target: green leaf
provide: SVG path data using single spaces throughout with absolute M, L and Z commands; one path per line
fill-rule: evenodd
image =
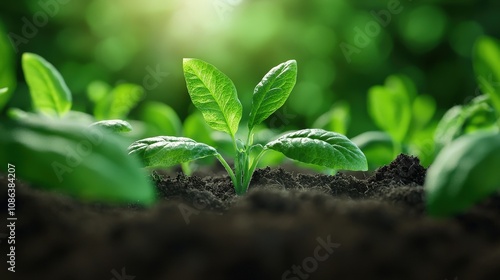
M 346 137 L 340 134 L 319 129 L 306 129 L 287 134 L 267 144 L 266 148 L 278 151 L 288 157 L 302 162 L 314 164 L 338 170 L 368 170 L 367 163 L 365 156 L 357 146 Z
M 107 129 L 113 132 L 119 133 L 124 132 L 128 132 L 132 131 L 132 127 L 128 122 L 121 120 L 105 120 L 103 121 L 96 122 L 90 125 L 92 126 L 96 126 Z
M 185 78 L 189 94 L 193 103 L 202 113 L 205 120 L 213 129 L 225 132 L 234 137 L 238 129 L 238 126 L 242 116 L 242 106 L 238 98 L 235 86 L 229 78 L 214 66 L 198 59 L 183 59 L 183 66 Z
M 498 115 L 500 115 L 500 42 L 493 38 L 484 36 L 478 39 L 474 47 L 474 55 L 473 59 L 475 72 L 480 87 L 483 92 L 489 95 Z
M 377 125 L 378 126 L 389 134 L 398 142 L 403 142 L 407 134 L 411 120 L 411 112 L 410 95 L 411 89 L 402 86 L 406 84 L 403 79 L 396 76 L 391 76 L 386 83 L 386 86 L 374 86 L 369 90 L 368 101 L 369 113 Z M 396 82 L 399 78 L 402 81 Z
M 0 87 L 5 87 L 9 89 L 0 94 L 0 111 L 2 110 L 9 100 L 11 98 L 12 94 L 16 87 L 16 83 L 15 58 L 11 43 L 8 37 L 2 24 L 0 22 Z
M 123 119 L 129 114 L 130 110 L 136 106 L 138 102 L 142 99 L 144 95 L 144 91 L 142 87 L 136 84 L 124 83 L 117 86 L 103 98 L 98 101 L 94 110 L 94 114 L 96 119 L 100 120 L 113 119 Z
M 0 96 L 8 92 L 10 90 L 7 88 L 1 88 L 0 91 Z
M 350 107 L 347 102 L 341 101 L 333 105 L 329 111 L 322 115 L 313 123 L 312 127 L 315 128 L 326 129 L 324 130 L 336 132 L 342 134 L 346 134 L 350 121 Z
M 33 115 L 24 120 L 0 125 L 0 145 L 4 148 L 0 149 L 0 162 L 4 167 L 9 163 L 16 166 L 16 174 L 19 178 L 30 181 L 33 187 L 41 188 L 66 193 L 84 200 L 106 202 L 127 203 L 136 202 L 148 205 L 153 203 L 155 199 L 155 189 L 141 169 L 139 160 L 126 154 L 126 141 L 107 131 L 96 127 L 89 127 L 73 122 Z
M 297 62 L 294 60 L 289 60 L 271 69 L 256 87 L 253 94 L 252 107 L 248 123 L 248 127 L 251 131 L 254 126 L 260 124 L 282 106 L 288 98 L 296 82 L 297 74 Z
M 493 193 L 500 188 L 500 174 L 497 169 L 500 165 L 500 135 L 483 132 L 461 137 L 445 148 L 441 151 L 428 171 L 425 184 L 425 190 L 427 197 L 427 209 L 430 214 L 436 216 L 444 216 L 462 212 L 477 202 Z
M 22 64 L 25 78 L 29 88 L 34 109 L 39 112 L 50 115 L 62 116 L 70 110 L 72 103 L 72 98 L 71 93 L 61 75 L 54 66 L 38 55 L 30 53 L 24 53 L 22 57 Z
M 145 122 L 158 134 L 155 135 L 181 136 L 182 132 L 182 124 L 176 112 L 169 106 L 165 104 L 157 102 L 147 102 L 143 107 L 141 114 L 141 119 Z
M 216 150 L 212 147 L 202 143 L 199 143 L 189 138 L 181 137 L 160 136 L 140 140 L 133 143 L 129 147 L 129 153 L 138 155 L 142 160 L 146 167 L 168 167 L 198 159 L 218 154 Z

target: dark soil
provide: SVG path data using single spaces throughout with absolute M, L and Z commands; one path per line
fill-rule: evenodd
M 494 195 L 466 213 L 447 219 L 433 219 L 424 214 L 425 197 L 422 185 L 426 172 L 415 157 L 399 156 L 395 161 L 364 180 L 341 174 L 334 176 L 293 174 L 281 169 L 262 169 L 255 172 L 248 195 L 236 198 L 228 177 L 153 176 L 158 186 L 159 203 L 150 209 L 133 206 L 125 207 L 82 203 L 61 194 L 38 191 L 20 183 L 17 188 L 16 257 L 16 274 L 6 271 L 8 247 L 5 237 L 0 244 L 1 279 L 101 280 L 210 279 L 362 279 L 407 280 L 416 279 L 435 280 L 454 279 L 465 280 L 500 279 L 500 196 Z M 2 223 L 6 223 L 6 178 L 2 177 L 0 199 Z M 0 234 L 7 231 L 3 225 Z

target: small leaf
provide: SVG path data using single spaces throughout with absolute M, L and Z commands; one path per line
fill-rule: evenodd
M 338 170 L 367 170 L 367 162 L 365 156 L 357 146 L 346 137 L 340 134 L 319 129 L 306 129 L 284 135 L 276 140 L 269 143 L 264 147 L 278 151 L 288 157 L 302 162 L 314 164 Z
M 238 129 L 238 126 L 242 116 L 242 106 L 238 98 L 235 86 L 229 78 L 214 66 L 201 60 L 195 59 L 183 59 L 183 66 L 185 78 L 189 94 L 193 103 L 202 113 L 205 120 L 213 129 L 225 132 L 234 137 Z
M 493 38 L 484 36 L 477 40 L 474 49 L 474 54 L 473 63 L 475 72 L 480 88 L 484 93 L 489 95 L 498 115 L 500 115 L 500 42 Z
M 128 122 L 121 120 L 106 120 L 102 121 L 96 122 L 90 125 L 91 126 L 95 126 L 107 129 L 110 131 L 119 133 L 124 132 L 128 132 L 132 131 L 132 127 Z
M 0 88 L 0 96 L 8 92 L 9 89 L 7 88 Z
M 390 76 L 386 82 L 386 86 L 374 86 L 369 90 L 368 99 L 369 113 L 377 125 L 392 136 L 397 142 L 403 142 L 407 134 L 411 120 L 411 112 L 410 95 L 412 90 L 403 86 L 407 84 L 403 82 L 403 78 L 398 78 L 398 76 Z M 398 80 L 402 80 L 399 82 L 395 82 Z
M 482 199 L 493 193 L 500 188 L 500 174 L 497 169 L 500 165 L 500 135 L 496 134 L 482 132 L 461 137 L 445 148 L 441 151 L 428 171 L 424 187 L 427 195 L 427 210 L 431 215 L 440 216 L 445 216 L 461 212 L 465 210 Z
M 61 75 L 54 66 L 38 55 L 30 53 L 24 53 L 22 57 L 22 64 L 26 81 L 28 84 L 34 109 L 39 112 L 51 115 L 63 116 L 65 114 L 70 110 L 72 103 L 72 98 L 71 93 Z
M 254 126 L 260 124 L 282 106 L 288 98 L 296 82 L 297 74 L 297 64 L 295 60 L 290 60 L 272 68 L 255 88 L 252 103 L 252 108 L 248 124 L 249 129 L 252 130 Z
M 135 142 L 130 145 L 129 150 L 129 154 L 137 154 L 142 159 L 145 166 L 148 167 L 168 167 L 206 157 L 216 155 L 217 151 L 212 147 L 202 143 L 199 143 L 189 138 L 181 137 L 160 136 L 158 137 L 147 138 Z
M 95 117 L 99 120 L 114 119 L 122 119 L 126 117 L 129 113 L 137 104 L 144 96 L 144 89 L 140 86 L 135 84 L 125 83 L 117 86 L 103 98 L 98 101 L 95 107 L 94 112 Z

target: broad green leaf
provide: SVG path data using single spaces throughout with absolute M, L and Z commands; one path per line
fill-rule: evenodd
M 184 59 L 183 64 L 184 74 L 189 94 L 193 103 L 201 112 L 205 120 L 213 129 L 225 132 L 234 137 L 238 129 L 238 126 L 242 116 L 242 106 L 238 98 L 236 89 L 232 81 L 222 72 L 212 65 L 201 60 L 195 59 Z
M 369 90 L 368 101 L 369 113 L 377 125 L 392 136 L 397 142 L 403 142 L 407 134 L 411 120 L 411 107 L 409 94 L 407 89 L 399 86 L 384 86 L 374 86 Z M 403 85 L 403 82 L 399 83 L 394 82 L 395 76 L 390 77 L 392 84 Z
M 441 151 L 428 171 L 425 184 L 425 190 L 427 197 L 427 209 L 430 214 L 436 216 L 445 216 L 461 212 L 465 210 L 489 195 L 500 189 L 500 175 L 499 171 L 500 161 L 500 135 L 483 132 L 461 137 L 445 148 Z
M 342 134 L 346 134 L 350 121 L 350 105 L 346 102 L 342 101 L 335 104 L 332 107 L 329 111 L 322 115 L 313 123 L 312 127 L 315 128 L 326 129 L 324 130 L 336 132 Z
M 278 151 L 282 153 L 289 158 L 303 162 L 322 166 L 338 170 L 368 170 L 367 161 L 365 156 L 357 146 L 346 137 L 340 134 L 319 129 L 306 129 L 287 134 L 267 144 L 266 148 Z
M 158 134 L 155 135 L 180 136 L 182 133 L 182 124 L 176 112 L 169 106 L 165 104 L 157 102 L 148 102 L 143 106 L 141 114 L 141 119 L 145 122 Z
M 19 178 L 31 182 L 33 187 L 41 188 L 66 193 L 84 200 L 105 202 L 153 204 L 155 197 L 154 188 L 141 169 L 140 162 L 136 158 L 128 156 L 126 151 L 127 145 L 126 141 L 105 130 L 95 127 L 90 128 L 80 124 L 63 120 L 32 116 L 24 120 L 0 125 L 0 145 L 4 148 L 0 149 L 0 162 L 4 167 L 9 163 L 16 166 L 16 174 Z
M 22 57 L 22 65 L 26 81 L 29 87 L 33 106 L 35 111 L 50 115 L 62 116 L 70 110 L 72 103 L 72 98 L 71 93 L 61 75 L 54 66 L 38 55 L 30 53 L 24 53 Z
M 94 114 L 97 120 L 116 119 L 123 119 L 129 114 L 130 110 L 134 108 L 137 104 L 144 96 L 144 91 L 142 87 L 138 85 L 134 84 L 124 83 L 117 86 L 96 104 L 94 111 Z
M 0 21 L 0 88 L 5 87 L 9 89 L 1 89 L 6 91 L 0 94 L 0 112 L 9 100 L 16 86 L 16 76 L 14 54 L 10 40 L 5 31 L 3 26 Z
M 217 151 L 212 147 L 202 143 L 199 143 L 191 139 L 183 137 L 159 136 L 157 137 L 147 138 L 134 142 L 129 147 L 129 153 L 138 155 L 142 160 L 146 167 L 168 167 L 206 157 L 216 155 Z
M 254 127 L 254 126 L 260 124 L 282 106 L 288 98 L 296 82 L 297 74 L 297 64 L 295 60 L 289 60 L 271 69 L 256 87 L 253 94 L 252 107 L 248 123 L 248 127 L 251 131 Z
M 97 126 L 106 129 L 110 130 L 110 131 L 119 133 L 122 132 L 128 132 L 132 131 L 132 127 L 128 122 L 121 120 L 106 120 L 102 121 L 96 122 L 90 125 L 93 126 Z
M 483 92 L 489 95 L 498 115 L 500 115 L 500 42 L 493 38 L 484 36 L 478 39 L 476 42 L 474 49 L 474 60 L 473 58 L 475 72 L 480 87 Z
M 387 133 L 379 131 L 369 131 L 352 138 L 352 142 L 361 150 L 366 157 L 368 162 L 369 169 L 373 170 L 379 167 L 390 163 L 394 158 L 394 143 L 391 137 Z

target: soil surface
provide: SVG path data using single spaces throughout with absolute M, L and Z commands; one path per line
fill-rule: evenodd
M 133 205 L 117 206 L 84 203 L 61 194 L 36 190 L 19 182 L 16 191 L 16 273 L 6 271 L 7 254 L 9 249 L 6 226 L 0 227 L 0 279 L 102 280 L 209 279 L 287 279 L 291 280 L 310 279 L 459 280 L 500 280 L 500 195 L 494 195 L 467 212 L 447 219 L 434 219 L 425 215 L 425 195 L 422 187 L 426 172 L 416 158 L 401 155 L 394 161 L 363 180 L 344 174 L 334 176 L 294 174 L 281 169 L 262 169 L 255 172 L 248 195 L 237 198 L 228 176 L 209 177 L 163 176 L 156 174 L 152 176 L 158 188 L 159 201 L 154 207 L 147 209 Z M 5 176 L 0 176 L 0 188 L 1 222 L 7 224 L 7 182 Z

